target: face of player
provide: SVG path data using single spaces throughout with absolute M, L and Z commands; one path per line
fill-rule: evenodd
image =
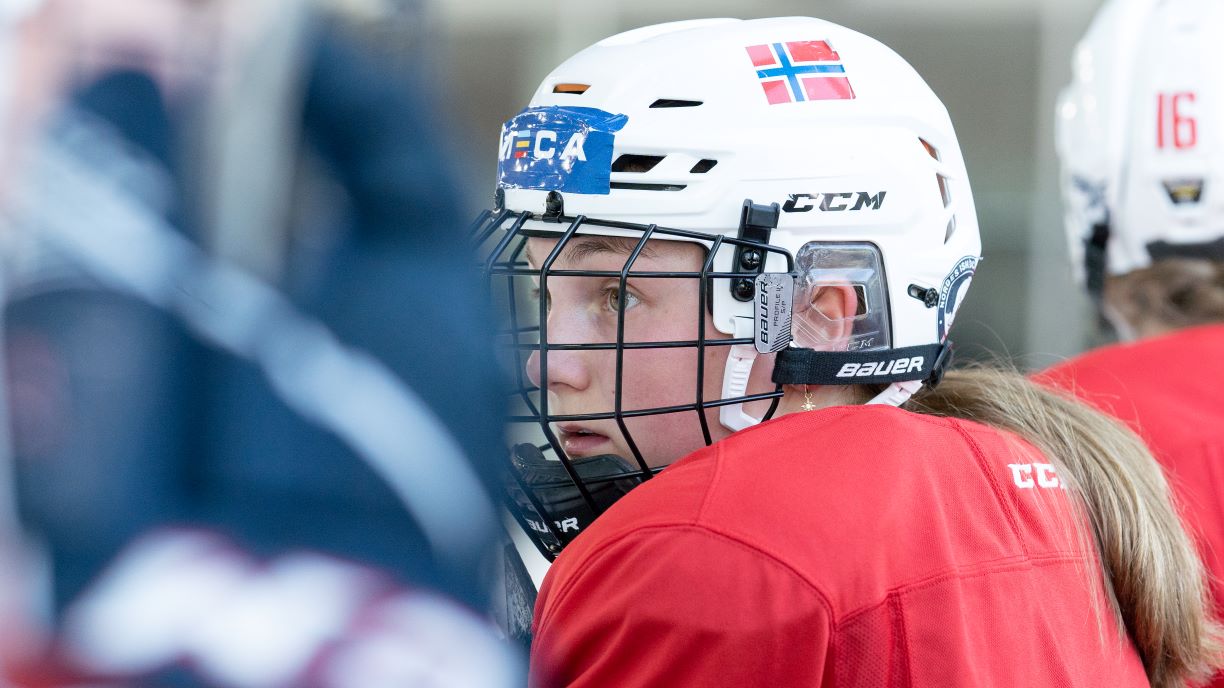
M 616 343 L 619 303 L 625 304 L 624 342 L 697 340 L 699 322 L 700 280 L 696 278 L 629 278 L 622 294 L 617 277 L 571 277 L 550 275 L 547 281 L 548 314 L 547 329 L 549 344 Z M 691 347 L 624 350 L 621 381 L 622 411 L 695 404 L 698 381 L 698 349 Z M 549 350 L 547 364 L 547 388 L 550 415 L 613 412 L 617 385 L 615 349 L 571 351 Z M 705 445 L 696 411 L 687 411 L 626 418 L 625 422 L 634 443 L 650 466 L 666 465 Z M 616 453 L 634 463 L 633 452 L 614 419 L 554 423 L 553 429 L 570 458 Z M 551 266 L 555 270 L 621 271 L 636 242 L 625 238 L 575 236 Z M 633 264 L 632 271 L 700 271 L 705 257 L 703 248 L 690 242 L 653 240 Z M 706 347 L 702 391 L 705 400 L 719 399 L 728 346 Z M 533 238 L 528 242 L 528 260 L 535 269 L 555 247 L 557 239 Z M 730 434 L 718 421 L 718 408 L 705 410 L 712 441 Z M 527 374 L 534 384 L 541 386 L 541 362 L 538 350 L 527 360 Z M 726 339 L 706 319 L 705 336 L 710 339 Z

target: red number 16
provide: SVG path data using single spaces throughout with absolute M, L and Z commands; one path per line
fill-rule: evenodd
M 1194 103 L 1197 95 L 1193 92 L 1158 93 L 1157 132 L 1157 149 L 1164 149 L 1171 143 L 1175 149 L 1185 149 L 1194 147 L 1197 142 L 1197 131 L 1196 120 L 1193 115 L 1183 114 L 1182 109 L 1183 102 Z

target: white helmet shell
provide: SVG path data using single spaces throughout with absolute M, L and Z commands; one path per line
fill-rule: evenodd
M 1057 109 L 1056 142 L 1061 168 L 1066 230 L 1077 278 L 1084 281 L 1085 245 L 1096 227 L 1108 227 L 1103 271 L 1114 276 L 1142 268 L 1165 255 L 1193 254 L 1194 249 L 1224 237 L 1224 139 L 1214 125 L 1224 114 L 1224 89 L 1216 87 L 1219 65 L 1224 64 L 1224 5 L 1208 0 L 1111 0 L 1102 7 L 1075 51 L 1072 82 L 1062 92 Z
M 575 55 L 547 76 L 534 95 L 528 108 L 567 107 L 591 108 L 625 118 L 615 132 L 611 154 L 663 157 L 646 172 L 612 172 L 598 193 L 563 193 L 566 214 L 735 236 L 744 199 L 785 207 L 769 242 L 795 253 L 809 241 L 871 242 L 880 249 L 887 275 L 892 348 L 942 342 L 980 254 L 977 219 L 963 160 L 946 108 L 912 67 L 893 51 L 868 36 L 820 19 L 796 17 L 754 20 L 708 19 L 650 26 L 610 37 Z M 502 175 L 506 208 L 543 212 L 547 189 L 520 187 Z M 751 316 L 751 306 L 720 292 L 715 298 L 714 323 L 722 332 L 733 333 L 735 316 Z M 521 145 L 527 152 L 563 153 L 567 142 L 536 141 Z M 952 298 L 934 308 L 913 295 L 911 285 Z M 517 154 L 513 119 L 503 130 L 502 159 Z M 731 250 L 714 262 L 717 269 L 730 269 Z

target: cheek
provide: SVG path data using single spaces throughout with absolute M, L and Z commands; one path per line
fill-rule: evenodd
M 696 403 L 699 374 L 698 358 L 701 353 L 694 347 L 670 349 L 627 350 L 624 355 L 623 394 L 624 409 L 640 409 L 692 404 Z M 720 399 L 724 372 L 729 346 L 706 346 L 704 354 L 704 367 L 701 385 L 704 401 Z M 710 326 L 706 334 L 707 340 L 727 338 Z M 613 364 L 609 378 L 614 376 L 615 368 Z M 676 335 L 676 339 L 687 335 Z M 686 336 L 693 339 L 693 333 Z
M 627 420 L 627 424 L 643 456 L 651 466 L 659 466 L 671 464 L 689 454 L 706 446 L 699 422 L 692 411 L 687 412 L 645 417 Z M 710 425 L 711 432 L 715 434 L 716 426 Z M 711 438 L 716 440 L 721 438 L 716 435 Z
M 622 380 L 623 390 L 623 404 L 626 409 L 643 409 L 694 403 L 696 395 L 697 361 L 695 350 L 686 348 L 677 349 L 631 350 L 625 352 Z
M 633 350 L 625 351 L 622 403 L 624 410 L 654 408 L 695 404 L 698 380 L 698 350 L 694 348 L 681 349 Z M 694 410 L 637 417 L 626 421 L 639 448 L 652 465 L 668 464 L 706 445 L 699 420 Z M 703 396 L 706 401 L 718 399 L 721 395 L 722 380 L 728 349 L 725 345 L 706 347 L 703 386 Z M 705 412 L 712 440 L 720 439 L 728 434 L 718 422 L 718 410 L 716 406 Z M 711 327 L 707 333 L 707 340 L 726 338 Z
M 656 360 L 654 369 L 645 367 L 632 374 L 634 379 L 626 381 L 626 393 L 623 400 L 624 408 L 653 408 L 694 404 L 696 400 L 697 371 L 695 350 L 688 350 L 684 356 L 677 356 L 675 361 Z M 695 410 L 644 416 L 627 419 L 626 423 L 644 457 L 653 465 L 667 465 L 707 445 Z M 722 346 L 706 353 L 706 372 L 703 388 L 704 399 L 708 401 L 718 399 L 721 394 L 722 375 L 727 349 Z M 705 415 L 712 442 L 721 439 L 730 433 L 718 422 L 718 407 L 706 409 Z M 638 394 L 629 393 L 631 388 L 639 390 Z

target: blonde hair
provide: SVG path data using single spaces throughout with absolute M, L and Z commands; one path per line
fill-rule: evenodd
M 1224 262 L 1201 259 L 1170 258 L 1157 261 L 1150 266 L 1119 276 L 1110 276 L 1105 280 L 1104 299 L 1107 306 L 1120 316 L 1141 336 L 1209 323 L 1224 322 Z
M 1209 617 L 1204 570 L 1191 541 L 1182 527 L 1160 468 L 1141 440 L 1122 424 L 1065 395 L 1038 386 L 1015 371 L 979 366 L 949 372 L 936 388 L 922 390 L 903 407 L 919 413 L 972 420 L 1017 434 L 1042 451 L 1085 509 L 1102 570 L 1106 595 L 1120 628 L 1127 629 L 1141 657 L 1151 684 L 1157 688 L 1170 688 L 1207 675 L 1219 665 L 1220 629 Z

